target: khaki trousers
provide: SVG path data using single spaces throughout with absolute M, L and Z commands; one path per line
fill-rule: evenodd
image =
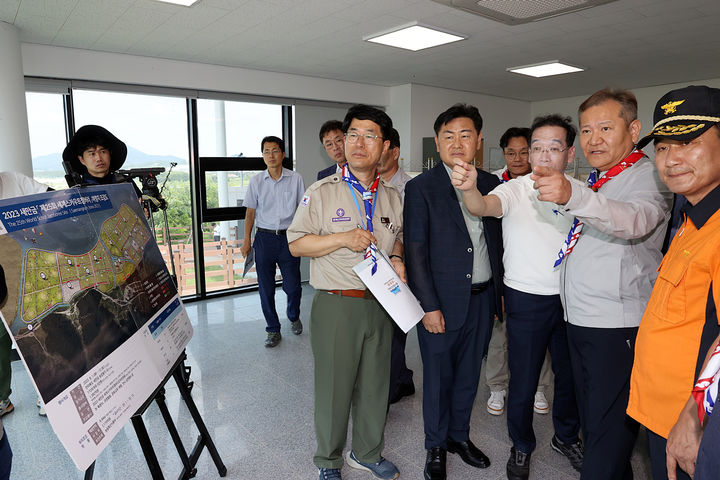
M 392 320 L 375 299 L 343 297 L 320 290 L 315 293 L 310 316 L 310 341 L 314 359 L 315 426 L 317 441 L 317 449 L 313 462 L 320 468 L 341 468 L 343 464 L 342 454 L 345 444 L 350 413 L 353 420 L 352 449 L 358 461 L 374 463 L 380 460 L 384 444 L 384 430 L 387 410 L 392 336 Z

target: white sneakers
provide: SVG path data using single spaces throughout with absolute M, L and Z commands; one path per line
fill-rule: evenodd
M 543 392 L 536 391 L 534 401 L 534 412 L 538 414 L 547 414 L 549 411 L 549 405 L 547 400 Z
M 504 411 L 506 392 L 506 390 L 502 390 L 498 391 L 491 391 L 490 396 L 487 402 L 487 411 L 492 415 L 501 415 Z
M 487 402 L 487 411 L 492 415 L 503 415 L 505 404 L 506 390 L 500 390 L 498 391 L 491 391 L 490 396 Z M 534 399 L 533 409 L 536 414 L 546 414 L 550 412 L 549 404 L 543 392 L 536 391 Z

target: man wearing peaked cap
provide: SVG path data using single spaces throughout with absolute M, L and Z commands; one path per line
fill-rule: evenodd
M 659 100 L 655 108 L 653 119 L 655 123 L 652 131 L 638 142 L 638 147 L 642 148 L 652 140 L 665 139 L 683 141 L 693 140 L 720 122 L 720 90 L 704 86 L 689 86 L 687 87 L 669 92 Z
M 642 146 L 654 139 L 655 161 L 660 177 L 673 193 L 684 195 L 688 202 L 683 211 L 685 218 L 660 266 L 659 273 L 638 332 L 629 403 L 627 413 L 647 427 L 653 479 L 687 479 L 694 474 L 696 479 L 716 478 L 720 467 L 717 454 L 720 431 L 717 415 L 710 416 L 717 394 L 720 352 L 715 353 L 720 335 L 717 314 L 720 304 L 720 90 L 703 86 L 690 86 L 669 92 L 658 101 L 654 113 L 655 127 L 639 142 Z

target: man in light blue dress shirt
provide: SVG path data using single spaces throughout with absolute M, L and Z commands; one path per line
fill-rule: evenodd
M 254 225 L 258 224 L 253 244 L 261 305 L 267 326 L 265 346 L 269 348 L 277 346 L 281 339 L 280 324 L 275 305 L 275 286 L 276 266 L 280 268 L 282 276 L 282 288 L 287 296 L 287 316 L 291 323 L 292 332 L 297 335 L 302 333 L 303 327 L 299 318 L 301 296 L 300 273 L 300 258 L 293 257 L 290 253 L 286 236 L 286 231 L 304 194 L 304 184 L 302 178 L 298 173 L 283 167 L 285 152 L 283 139 L 273 136 L 267 136 L 261 142 L 262 155 L 268 169 L 256 175 L 250 180 L 243 204 L 247 209 L 245 221 L 244 241 L 240 251 L 245 258 L 249 254 L 251 246 L 251 233 Z

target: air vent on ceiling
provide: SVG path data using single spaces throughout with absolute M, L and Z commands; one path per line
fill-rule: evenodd
M 525 0 L 433 0 L 433 1 L 489 18 L 510 25 L 517 25 L 537 21 L 556 16 L 574 12 L 613 2 L 618 0 L 535 0 L 531 1 Z

